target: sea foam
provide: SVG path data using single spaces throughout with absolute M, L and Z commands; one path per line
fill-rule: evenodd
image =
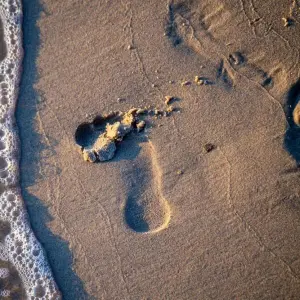
M 3 31 L 6 50 L 0 62 L 0 229 L 1 233 L 0 238 L 0 260 L 5 261 L 9 261 L 16 269 L 22 281 L 28 299 L 62 299 L 54 280 L 43 249 L 37 240 L 32 231 L 18 185 L 19 180 L 18 159 L 18 143 L 17 130 L 14 115 L 18 92 L 19 81 L 21 73 L 22 51 L 22 15 L 21 0 L 0 0 L 0 16 L 3 26 Z M 9 296 L 9 291 L 1 291 L 1 297 Z M 2 270 L 1 277 L 7 276 L 6 271 Z

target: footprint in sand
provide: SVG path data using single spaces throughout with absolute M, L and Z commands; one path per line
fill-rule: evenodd
M 162 188 L 162 173 L 158 163 L 155 149 L 151 141 L 147 140 L 140 144 L 139 154 L 134 165 L 130 162 L 122 172 L 122 178 L 125 178 L 126 194 L 126 202 L 124 206 L 124 220 L 128 227 L 132 230 L 139 233 L 156 233 L 168 227 L 171 216 L 171 211 L 168 202 L 163 195 Z M 168 111 L 160 111 L 156 109 L 152 111 L 145 109 L 132 109 L 126 113 L 118 112 L 111 113 L 105 116 L 97 117 L 91 122 L 82 123 L 77 129 L 75 133 L 75 139 L 76 143 L 79 147 L 84 160 L 91 162 L 100 162 L 112 160 L 118 148 L 123 146 L 123 152 L 132 151 L 132 147 L 136 146 L 137 140 L 133 137 L 123 141 L 124 138 L 132 132 L 138 133 L 142 131 L 146 124 L 143 118 L 151 116 L 167 116 Z
M 235 48 L 230 32 L 228 30 L 234 31 L 234 26 L 236 19 L 232 13 L 228 5 L 220 4 L 216 1 L 206 5 L 200 5 L 198 1 L 190 1 L 172 0 L 169 5 L 165 25 L 165 35 L 175 47 L 186 47 L 192 50 L 196 54 L 211 61 L 218 61 L 217 68 L 216 80 L 220 83 L 227 89 L 232 89 L 235 85 L 236 74 L 239 74 L 251 81 L 258 83 L 266 90 L 276 92 L 278 87 L 287 87 L 287 71 L 282 62 L 277 59 L 271 60 L 262 65 L 262 59 L 270 56 L 268 49 L 271 45 L 261 41 L 260 47 L 267 50 L 261 53 L 257 50 L 246 54 L 242 51 Z M 274 41 L 281 42 L 279 37 L 275 34 Z
M 128 227 L 134 231 L 140 233 L 156 233 L 168 227 L 171 217 L 171 212 L 169 204 L 162 191 L 162 173 L 157 160 L 156 151 L 151 141 L 148 141 L 142 144 L 141 150 L 136 160 L 135 166 L 125 171 L 123 175 L 127 189 L 126 202 L 124 209 L 124 219 Z

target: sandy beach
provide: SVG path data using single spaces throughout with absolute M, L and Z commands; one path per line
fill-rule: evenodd
M 298 164 L 300 160 L 300 130 L 296 123 L 295 108 L 299 99 L 299 49 L 300 7 L 297 1 L 198 1 L 194 0 L 154 1 L 83 1 L 23 0 L 23 44 L 24 50 L 23 71 L 16 116 L 21 143 L 20 182 L 32 229 L 43 247 L 56 282 L 64 299 L 173 299 L 300 299 L 300 184 Z M 92 163 L 83 160 L 83 146 L 76 139 L 76 132 L 85 126 L 80 136 L 88 147 L 91 140 L 102 131 L 110 112 L 120 113 L 121 123 L 132 108 L 148 110 L 137 117 L 146 122 L 143 130 L 132 129 L 124 138 L 115 141 L 116 151 L 110 161 Z M 4 50 L 0 45 L 0 60 Z

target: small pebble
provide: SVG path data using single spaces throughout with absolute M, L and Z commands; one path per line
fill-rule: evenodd
M 171 101 L 175 99 L 174 98 L 173 96 L 165 96 L 165 103 L 166 105 L 170 104 Z
M 154 115 L 157 116 L 162 114 L 162 111 L 158 110 L 159 109 L 154 109 Z
M 145 127 L 146 125 L 145 121 L 141 121 L 137 123 L 136 126 L 138 132 L 142 131 Z
M 84 161 L 90 162 L 94 163 L 97 159 L 94 151 L 90 150 L 84 149 L 82 153 Z
M 181 81 L 181 86 L 187 86 L 191 85 L 191 82 L 189 81 L 183 81 L 182 83 Z
M 166 112 L 169 113 L 173 112 L 175 109 L 172 105 L 171 105 L 167 107 Z
M 282 19 L 284 23 L 284 26 L 287 27 L 288 27 L 294 24 L 294 20 L 292 18 L 288 17 L 283 17 Z
M 200 77 L 199 76 L 195 76 L 194 80 L 197 85 L 201 85 L 205 84 L 204 80 L 200 79 Z
M 204 150 L 208 153 L 212 151 L 216 148 L 215 145 L 211 144 L 212 143 L 208 143 L 204 145 Z
M 141 109 L 141 108 L 137 110 L 136 113 L 137 115 L 142 114 L 146 114 L 147 113 L 147 109 Z
M 244 64 L 245 58 L 241 52 L 233 52 L 233 53 L 229 55 L 229 60 L 231 64 L 237 65 L 241 65 L 243 62 Z
M 139 108 L 131 108 L 128 112 L 127 114 L 133 114 L 133 115 L 137 113 L 138 109 Z

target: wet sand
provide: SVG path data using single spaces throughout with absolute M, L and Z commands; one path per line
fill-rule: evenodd
M 299 130 L 292 121 L 292 112 L 299 98 L 299 28 L 298 7 L 288 2 L 214 1 L 152 1 L 148 3 L 139 1 L 44 1 L 44 8 L 29 0 L 24 2 L 25 77 L 21 91 L 24 101 L 19 101 L 17 116 L 22 144 L 21 174 L 23 194 L 36 235 L 46 250 L 54 275 L 65 299 L 229 299 L 297 299 L 300 293 L 300 244 L 299 201 L 300 188 L 298 163 L 300 150 Z M 163 108 L 167 94 L 179 98 L 174 105 L 180 110 L 168 117 L 149 118 L 143 133 L 132 132 L 118 147 L 115 157 L 108 162 L 92 164 L 84 161 L 76 146 L 74 134 L 79 125 L 92 120 L 96 115 L 148 106 Z M 294 17 L 292 26 L 284 26 L 283 17 Z M 195 76 L 202 77 L 203 84 L 195 83 Z

